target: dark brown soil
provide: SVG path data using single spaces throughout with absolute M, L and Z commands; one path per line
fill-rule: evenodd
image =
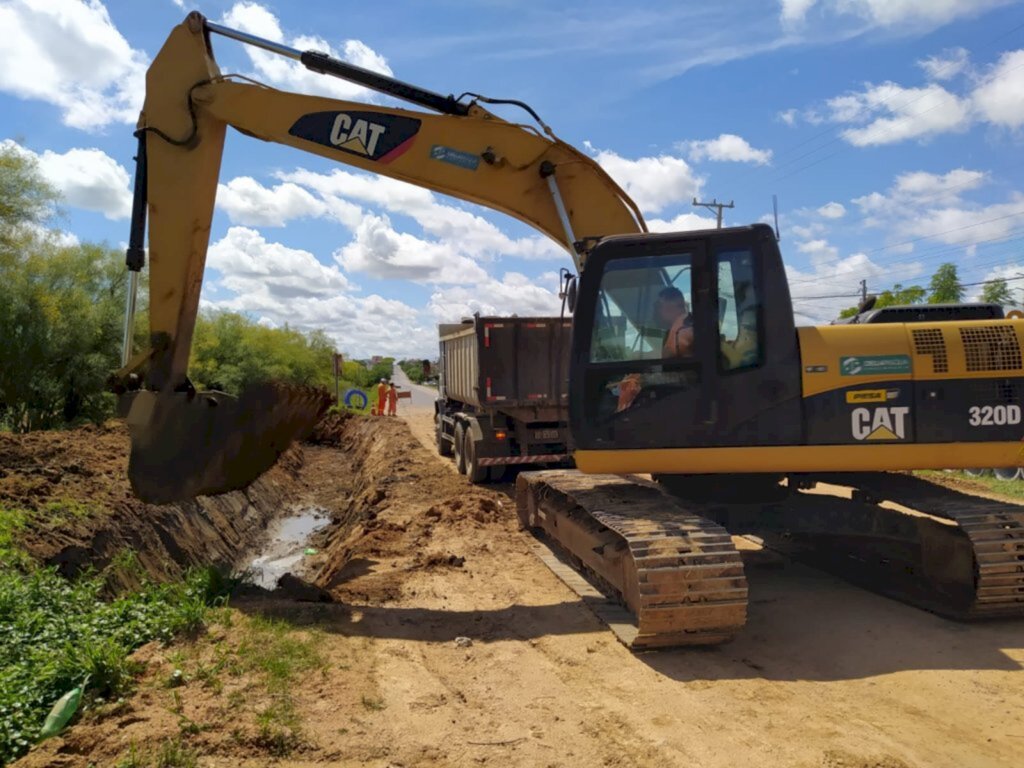
M 70 430 L 13 435 L 0 433 L 0 507 L 32 512 L 21 542 L 30 554 L 43 563 L 57 565 L 65 575 L 73 575 L 87 567 L 102 569 L 123 551 L 133 552 L 147 574 L 157 578 L 177 575 L 192 565 L 234 566 L 240 554 L 259 540 L 269 521 L 286 506 L 298 488 L 297 474 L 302 464 L 302 450 L 291 449 L 274 468 L 246 490 L 170 505 L 148 505 L 133 497 L 127 479 L 128 433 L 122 423 L 111 421 L 104 425 Z

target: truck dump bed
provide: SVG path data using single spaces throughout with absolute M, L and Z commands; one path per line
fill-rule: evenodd
M 440 348 L 440 396 L 481 409 L 491 408 L 508 413 L 565 410 L 568 400 L 568 363 L 570 351 L 571 319 L 555 317 L 477 317 L 461 324 L 448 324 L 439 326 Z

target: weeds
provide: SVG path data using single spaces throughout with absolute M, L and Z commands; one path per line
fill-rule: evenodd
M 386 705 L 382 698 L 363 695 L 361 701 L 365 709 L 372 711 L 381 711 L 385 709 Z
M 141 752 L 133 742 L 129 747 L 128 754 L 117 763 L 117 768 L 195 768 L 198 764 L 198 755 L 196 751 L 190 748 L 179 738 L 165 740 L 154 753 Z
M 4 660 L 0 673 L 0 766 L 22 755 L 35 740 L 51 706 L 65 692 L 88 679 L 87 700 L 116 698 L 127 693 L 139 668 L 129 657 L 134 649 L 151 640 L 170 640 L 174 635 L 196 631 L 202 624 L 209 604 L 216 601 L 225 583 L 211 571 L 194 572 L 180 582 L 165 585 L 145 584 L 139 590 L 109 601 L 102 598 L 106 580 L 100 575 L 88 575 L 73 581 L 64 579 L 52 569 L 12 566 L 5 556 L 6 533 L 17 533 L 18 517 L 0 509 L 0 558 L 9 564 L 0 566 L 0 659 Z
M 301 685 L 300 675 L 325 668 L 326 662 L 318 651 L 318 637 L 297 632 L 286 622 L 260 617 L 247 619 L 243 638 L 235 652 L 237 663 L 231 671 L 257 673 L 264 679 L 267 692 L 272 698 L 272 703 L 258 714 L 257 723 L 259 728 L 258 743 L 271 754 L 279 757 L 287 755 L 300 745 L 302 741 L 300 717 L 295 707 L 292 691 L 296 685 Z

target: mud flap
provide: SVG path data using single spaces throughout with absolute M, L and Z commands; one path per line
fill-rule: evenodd
M 124 395 L 131 440 L 129 477 L 135 496 L 148 503 L 161 504 L 186 500 L 201 495 L 211 495 L 244 488 L 269 469 L 294 440 L 304 438 L 332 403 L 329 393 L 321 389 L 265 384 L 248 389 L 237 399 L 220 392 L 182 393 L 160 393 L 141 391 Z

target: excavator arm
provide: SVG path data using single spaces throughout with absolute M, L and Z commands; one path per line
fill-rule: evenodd
M 582 271 L 589 243 L 605 235 L 647 231 L 641 214 L 625 192 L 590 158 L 559 139 L 537 118 L 537 127 L 509 122 L 484 109 L 479 96 L 468 102 L 436 94 L 315 52 L 301 52 L 208 22 L 195 12 L 172 32 L 147 73 L 145 102 L 140 120 L 134 208 L 127 263 L 133 274 L 128 302 L 123 368 L 115 377 L 132 435 L 130 475 L 136 494 L 151 502 L 165 502 L 244 487 L 270 466 L 280 453 L 321 415 L 327 402 L 313 393 L 267 386 L 248 392 L 237 401 L 220 393 L 196 393 L 187 379 L 188 361 L 198 308 L 227 125 L 255 138 L 285 145 L 501 211 L 526 222 L 564 246 Z M 432 111 L 415 111 L 285 92 L 220 72 L 211 48 L 210 33 L 218 33 L 297 59 L 314 71 L 351 80 Z M 143 236 L 148 212 L 150 349 L 131 357 L 130 344 L 138 272 L 144 264 Z

